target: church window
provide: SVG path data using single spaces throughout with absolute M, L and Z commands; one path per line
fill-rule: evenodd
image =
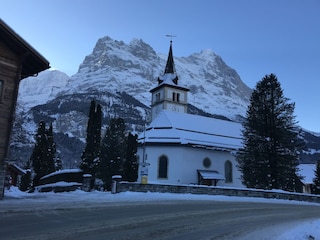
M 230 162 L 229 160 L 225 162 L 225 182 L 228 183 L 232 183 L 233 181 L 232 166 L 231 160 Z
M 172 101 L 176 101 L 176 93 L 174 91 L 172 94 Z
M 211 165 L 211 160 L 209 158 L 205 158 L 203 161 L 203 165 L 205 168 L 209 168 Z
M 168 178 L 168 158 L 165 156 L 161 156 L 159 159 L 158 174 L 158 178 Z
M 180 95 L 181 94 L 177 93 L 177 102 L 180 102 Z

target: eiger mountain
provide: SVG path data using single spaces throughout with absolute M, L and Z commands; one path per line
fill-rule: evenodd
M 55 134 L 54 136 L 58 152 L 66 168 L 77 167 L 79 163 L 81 154 L 85 146 L 86 128 L 90 103 L 93 99 L 102 105 L 104 130 L 110 117 L 121 117 L 125 119 L 129 130 L 138 133 L 143 130 L 143 124 L 150 112 L 151 95 L 148 91 L 158 84 L 157 79 L 164 71 L 168 54 L 157 54 L 151 46 L 141 40 L 135 39 L 128 44 L 121 41 L 114 40 L 109 37 L 103 37 L 97 41 L 92 53 L 86 56 L 77 73 L 70 77 L 58 70 L 41 72 L 38 77 L 31 77 L 22 81 L 20 85 L 16 117 L 11 147 L 11 153 L 10 160 L 15 160 L 23 167 L 30 156 L 33 148 L 35 134 L 39 121 L 53 122 Z M 195 53 L 187 57 L 173 57 L 180 84 L 190 89 L 188 94 L 189 108 L 190 113 L 222 118 L 238 121 L 245 116 L 251 93 L 251 89 L 244 84 L 235 70 L 226 65 L 220 57 L 210 50 L 204 50 L 199 53 Z M 173 56 L 175 47 L 173 43 Z M 318 136 L 313 141 L 318 141 Z

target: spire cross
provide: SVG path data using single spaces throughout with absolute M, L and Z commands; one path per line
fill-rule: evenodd
M 172 38 L 177 36 L 168 34 L 167 36 L 166 34 L 166 37 L 170 37 L 170 42 L 172 42 Z

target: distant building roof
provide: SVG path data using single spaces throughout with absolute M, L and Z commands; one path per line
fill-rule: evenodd
M 228 150 L 237 150 L 242 147 L 241 128 L 241 124 L 233 122 L 195 115 L 162 110 L 147 128 L 145 133 L 142 133 L 139 137 L 139 142 L 149 144 L 178 144 L 191 145 L 195 147 L 201 147 L 213 149 Z
M 23 78 L 34 75 L 40 72 L 49 68 L 49 62 L 39 53 L 30 45 L 22 38 L 16 33 L 0 18 L 0 41 L 8 47 L 12 51 L 19 56 L 23 56 L 24 60 L 22 66 L 21 78 Z

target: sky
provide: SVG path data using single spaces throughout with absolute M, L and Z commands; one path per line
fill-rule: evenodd
M 192 0 L 186 1 L 178 0 L 174 1 L 166 0 L 159 1 L 143 0 L 36 0 L 23 1 L 19 0 L 0 0 L 0 18 L 4 21 L 48 60 L 52 68 L 66 73 L 70 76 L 76 73 L 84 58 L 91 53 L 98 39 L 105 36 L 128 43 L 135 38 L 141 39 L 147 43 L 158 53 L 168 54 L 169 40 L 166 35 L 174 35 L 173 42 L 173 55 L 179 57 L 185 57 L 205 49 L 210 49 L 220 56 L 231 67 L 236 70 L 245 84 L 252 88 L 267 74 L 273 73 L 277 76 L 286 97 L 295 103 L 295 115 L 299 125 L 308 130 L 320 133 L 320 112 L 318 108 L 320 100 L 320 1 L 316 0 L 303 1 L 299 0 Z

